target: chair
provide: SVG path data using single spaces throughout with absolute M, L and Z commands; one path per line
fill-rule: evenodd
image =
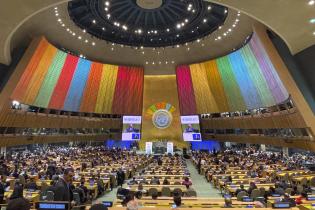
M 265 193 L 265 189 L 266 188 L 263 187 L 259 188 L 261 198 L 262 197 L 264 197 Z
M 307 183 L 307 178 L 304 177 L 301 181 L 300 184 L 302 185 L 306 185 Z
M 41 189 L 40 187 L 41 191 L 47 191 L 45 190 L 49 187 L 48 184 L 44 181 L 42 181 L 41 184 Z
M 196 191 L 192 189 L 188 189 L 186 193 L 187 197 L 197 197 L 197 192 Z
M 162 187 L 161 194 L 161 196 L 170 197 L 171 195 L 171 191 L 169 187 Z
M 158 190 L 155 188 L 149 188 L 148 193 L 149 196 L 153 196 L 151 195 L 156 194 L 157 195 L 158 194 Z
M 179 196 L 182 196 L 182 190 L 179 188 L 175 188 L 173 191 L 173 195 L 176 194 Z
M 310 185 L 311 187 L 315 187 L 315 177 L 312 177 L 310 181 Z
M 304 189 L 302 185 L 297 185 L 297 191 L 298 193 L 302 193 Z
M 294 190 L 291 188 L 287 188 L 286 190 L 285 188 L 285 193 L 289 193 L 287 194 L 291 195 L 291 192 Z
M 255 189 L 253 190 L 252 191 L 250 196 L 253 200 L 254 199 L 258 197 L 260 197 L 260 190 L 259 189 Z
M 181 185 L 181 182 L 180 181 L 176 181 L 175 180 L 174 185 Z
M 24 187 L 26 185 L 26 181 L 24 176 L 23 175 L 19 175 L 19 181 Z
M 77 205 L 82 203 L 81 202 L 81 201 L 79 193 L 75 192 L 73 194 L 73 199 Z
M 47 191 L 47 195 L 46 200 L 49 201 L 54 201 L 54 192 L 50 191 Z
M 39 200 L 42 201 L 46 201 L 47 197 L 47 191 L 42 191 L 40 194 Z
M 248 193 L 244 191 L 242 191 L 237 194 L 237 199 L 238 201 L 242 201 L 243 199 L 243 197 L 248 196 Z

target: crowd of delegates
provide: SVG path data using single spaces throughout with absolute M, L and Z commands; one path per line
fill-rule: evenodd
M 145 163 L 150 159 L 143 155 L 137 155 L 132 152 L 119 149 L 107 149 L 104 147 L 89 147 L 52 147 L 38 148 L 33 151 L 13 152 L 0 157 L 0 173 L 1 177 L 0 188 L 0 203 L 17 200 L 21 204 L 23 197 L 23 190 L 34 191 L 40 191 L 42 186 L 38 186 L 37 181 L 51 180 L 49 185 L 45 190 L 46 192 L 50 191 L 54 193 L 54 201 L 68 201 L 73 203 L 73 192 L 79 193 L 80 199 L 80 203 L 85 203 L 92 198 L 91 192 L 86 188 L 86 178 L 81 173 L 97 166 L 106 166 L 117 165 L 121 168 L 113 167 L 109 174 L 115 177 L 114 181 L 110 180 L 110 188 L 112 189 L 116 183 L 121 186 L 127 178 L 124 168 L 128 167 L 136 171 L 135 165 L 131 162 L 136 161 Z M 100 173 L 96 174 L 94 172 L 89 175 L 89 181 L 97 184 L 97 191 L 100 196 L 104 191 L 104 184 L 102 179 Z M 7 179 L 15 179 L 13 192 L 10 197 L 5 200 L 4 195 L 10 188 L 11 182 Z M 77 184 L 72 183 L 76 181 Z
M 163 185 L 163 187 L 167 187 L 164 185 L 184 185 L 188 191 L 191 187 L 192 183 L 189 178 L 190 174 L 187 168 L 186 161 L 182 156 L 176 155 L 173 156 L 169 155 L 165 155 L 158 158 L 153 161 L 143 170 L 136 176 L 127 183 L 129 187 L 122 190 L 123 198 L 122 205 L 127 207 L 127 210 L 136 210 L 142 205 L 141 198 L 148 193 L 147 190 L 144 190 L 143 185 L 148 185 L 152 188 L 157 185 Z M 173 208 L 181 207 L 182 203 L 181 201 L 184 194 L 180 191 L 175 190 L 172 192 L 173 200 Z M 157 175 L 175 175 L 181 175 L 185 178 L 178 183 L 169 177 L 165 176 L 162 181 Z M 151 193 L 151 200 L 157 200 L 159 196 L 158 191 Z M 129 190 L 132 185 L 137 185 L 137 191 Z M 148 181 L 146 178 L 148 174 L 151 177 Z
M 270 186 L 268 190 L 264 190 L 264 201 L 267 201 L 268 197 L 276 195 L 283 196 L 282 201 L 286 201 L 292 203 L 292 206 L 299 204 L 307 197 L 307 195 L 312 193 L 312 188 L 307 184 L 303 184 L 295 183 L 288 179 L 281 178 L 276 174 L 287 171 L 304 171 L 311 173 L 305 166 L 305 164 L 314 163 L 315 157 L 311 155 L 303 154 L 295 154 L 291 156 L 286 156 L 281 152 L 269 152 L 258 150 L 253 147 L 241 149 L 229 149 L 221 152 L 205 153 L 197 151 L 193 152 L 193 159 L 200 173 L 201 173 L 202 168 L 207 168 L 205 174 L 210 182 L 214 175 L 224 175 L 224 186 L 234 185 L 232 176 L 227 173 L 231 167 L 237 167 L 241 170 L 246 171 L 245 180 L 250 178 L 249 187 L 246 187 L 242 184 L 238 184 L 239 188 L 233 193 L 228 196 L 236 196 L 245 191 L 245 194 L 250 196 L 254 189 L 260 190 L 257 184 L 264 183 L 274 183 L 274 186 Z M 291 196 L 293 196 L 297 199 L 292 199 Z M 211 168 L 206 166 L 211 165 Z

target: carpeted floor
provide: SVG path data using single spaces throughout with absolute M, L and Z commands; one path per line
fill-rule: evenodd
M 194 166 L 191 160 L 187 160 L 187 167 L 190 172 L 192 184 L 193 184 L 192 187 L 196 190 L 198 198 L 199 197 L 222 197 L 219 191 L 215 188 L 208 182 L 204 176 L 199 175 L 197 170 Z

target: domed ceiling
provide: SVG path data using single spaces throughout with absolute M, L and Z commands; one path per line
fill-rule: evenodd
M 100 39 L 116 43 L 130 46 L 159 47 L 172 46 L 189 42 L 202 38 L 210 34 L 219 28 L 225 21 L 229 11 L 226 7 L 200 0 L 88 0 L 75 0 L 68 3 L 68 10 L 71 18 L 77 26 Z

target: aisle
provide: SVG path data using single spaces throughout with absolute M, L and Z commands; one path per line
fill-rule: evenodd
M 219 191 L 215 188 L 208 182 L 204 176 L 199 175 L 197 170 L 194 166 L 191 160 L 186 160 L 188 170 L 189 170 L 191 176 L 191 180 L 193 184 L 193 188 L 196 190 L 198 198 L 199 197 L 222 197 Z

